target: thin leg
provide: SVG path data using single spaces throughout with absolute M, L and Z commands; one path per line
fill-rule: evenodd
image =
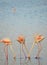
M 42 47 L 41 43 L 39 43 L 37 44 L 38 48 L 38 51 L 36 57 L 39 57 L 42 49 Z
M 13 49 L 12 45 L 10 45 L 10 48 L 13 54 L 13 57 L 15 61 L 16 59 L 16 54 Z
M 6 60 L 6 65 L 8 65 L 8 46 L 6 45 L 5 44 L 4 48 Z
M 23 47 L 23 43 L 22 45 L 22 50 L 24 54 L 25 58 L 27 57 L 25 53 Z
M 29 52 L 25 44 L 23 44 L 27 52 L 28 56 L 27 55 L 28 59 L 30 59 Z
M 31 49 L 30 50 L 30 55 L 35 45 L 35 41 L 32 45 Z
M 28 54 L 29 58 L 30 56 L 32 51 L 35 45 L 35 42 L 33 42 L 32 46 Z

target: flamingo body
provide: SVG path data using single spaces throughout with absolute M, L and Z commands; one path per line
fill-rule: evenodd
M 35 43 L 37 43 L 43 40 L 45 38 L 41 35 L 37 35 L 36 37 L 35 35 Z
M 21 45 L 24 41 L 25 40 L 23 36 L 19 36 L 17 39 L 17 41 L 21 43 Z
M 0 42 L 2 42 L 7 45 L 10 45 L 11 44 L 11 40 L 7 38 L 0 40 Z

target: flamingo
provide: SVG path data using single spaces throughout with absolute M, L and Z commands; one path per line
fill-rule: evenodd
M 9 38 L 5 38 L 1 40 L 0 41 L 0 42 L 4 43 L 4 48 L 6 59 L 6 65 L 8 65 L 8 47 L 9 45 L 11 49 L 13 54 L 14 54 L 14 51 L 12 47 L 11 40 Z M 15 60 L 16 56 L 15 54 L 13 58 L 14 58 Z
M 16 8 L 14 7 L 13 6 L 12 11 L 15 15 L 16 11 Z
M 23 48 L 23 46 L 26 50 L 28 54 L 29 52 L 25 44 L 25 39 L 23 35 L 19 35 L 21 36 L 18 36 L 17 40 L 21 45 L 22 43 L 22 49 L 25 56 L 25 54 Z M 29 56 L 25 57 L 27 56 L 24 57 L 30 59 L 30 57 Z
M 28 54 L 30 57 L 31 52 L 33 49 L 36 43 L 38 47 L 38 51 L 36 57 L 35 56 L 36 59 L 39 58 L 40 53 L 42 49 L 42 46 L 40 42 L 44 39 L 44 36 L 40 34 L 36 34 L 34 37 L 34 41 L 32 46 L 30 50 L 30 54 Z

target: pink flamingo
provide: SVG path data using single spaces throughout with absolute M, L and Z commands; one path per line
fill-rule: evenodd
M 38 48 L 38 51 L 36 57 L 35 56 L 36 59 L 39 58 L 40 53 L 42 49 L 42 46 L 40 42 L 44 39 L 44 36 L 40 34 L 36 34 L 34 37 L 34 41 L 32 46 L 30 50 L 30 54 L 27 54 L 30 56 L 32 49 L 33 49 L 35 44 L 37 44 Z
M 25 43 L 25 39 L 23 35 L 20 35 L 17 39 L 17 40 L 21 45 L 22 43 L 22 51 L 24 46 L 27 52 L 28 53 L 30 52 L 28 51 L 26 46 Z M 31 57 L 27 56 L 28 59 L 31 59 L 29 58 Z M 25 54 L 23 50 L 24 56 Z M 26 57 L 25 56 L 25 58 L 26 58 Z
M 16 8 L 14 7 L 13 6 L 12 11 L 15 15 L 16 11 Z
M 13 54 L 14 54 L 14 51 L 12 47 L 11 40 L 7 38 L 3 38 L 5 39 L 0 40 L 0 42 L 4 43 L 5 47 L 4 45 L 4 49 L 6 58 L 6 65 L 8 65 L 8 45 L 9 45 L 11 49 Z M 14 60 L 16 58 L 15 54 L 14 56 Z

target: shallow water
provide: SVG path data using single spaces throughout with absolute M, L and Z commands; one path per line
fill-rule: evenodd
M 7 37 L 11 39 L 13 48 L 16 54 L 16 59 L 14 62 L 13 55 L 9 46 L 8 47 L 8 65 L 47 65 L 47 0 L 0 0 L 0 39 L 7 38 Z M 46 38 L 41 42 L 43 49 L 42 47 L 42 51 L 40 55 L 40 59 L 39 60 L 34 58 L 36 56 L 37 50 L 37 45 L 34 46 L 34 48 L 31 53 L 31 60 L 29 60 L 29 61 L 24 58 L 24 56 L 21 46 L 16 40 L 18 36 L 18 35 L 23 34 L 25 37 L 26 41 L 26 45 L 29 51 L 34 41 L 33 38 L 34 34 L 38 33 L 41 34 Z M 4 44 L 2 43 L 0 43 L 0 65 L 5 65 L 5 60 L 6 62 L 5 57 L 4 48 Z M 15 11 L 11 9 L 16 8 L 16 11 Z M 24 50 L 27 56 L 27 53 L 25 49 Z M 22 59 L 20 59 L 21 56 Z

